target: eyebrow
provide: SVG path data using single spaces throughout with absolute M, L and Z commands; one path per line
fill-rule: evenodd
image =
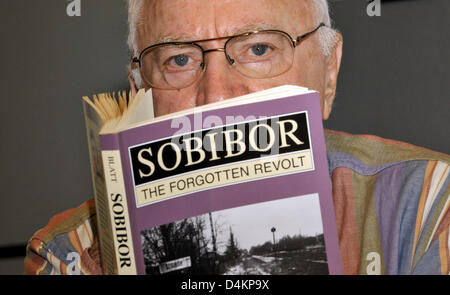
M 227 28 L 225 31 L 224 36 L 208 38 L 193 38 L 192 35 L 172 35 L 164 36 L 157 38 L 154 44 L 157 44 L 171 42 L 194 42 L 198 41 L 222 38 L 225 38 L 245 33 L 253 31 L 269 30 L 278 29 L 272 25 L 264 23 L 260 23 L 256 24 L 250 24 L 233 28 L 234 27 Z
M 157 39 L 156 40 L 154 43 L 155 44 L 171 42 L 186 42 L 192 40 L 192 37 L 187 35 L 170 35 L 168 36 L 164 36 Z
M 279 29 L 279 28 L 267 23 L 259 23 L 255 24 L 250 24 L 233 28 L 228 28 L 225 32 L 227 36 L 230 36 L 242 34 L 248 32 L 254 31 L 269 30 Z

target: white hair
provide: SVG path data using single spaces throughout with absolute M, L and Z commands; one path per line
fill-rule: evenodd
M 326 26 L 322 28 L 318 31 L 319 39 L 322 52 L 325 56 L 329 56 L 336 43 L 336 30 L 332 28 L 329 12 L 328 0 L 311 0 L 314 8 L 315 16 L 317 23 L 323 22 Z M 128 39 L 128 43 L 129 49 L 133 56 L 138 56 L 139 54 L 137 43 L 137 28 L 141 21 L 142 21 L 141 14 L 142 7 L 145 0 L 126 0 L 128 3 L 128 22 L 129 26 Z M 131 75 L 139 89 L 143 85 L 138 68 L 133 70 L 131 70 Z
M 144 0 L 127 0 L 128 4 L 128 22 L 129 28 L 128 35 L 128 39 L 127 41 L 129 49 L 132 55 L 136 57 L 139 55 L 137 43 L 137 29 L 138 25 L 141 20 L 140 12 L 141 12 Z M 130 74 L 138 89 L 142 87 L 142 81 L 139 69 L 130 69 Z
M 332 28 L 331 17 L 330 19 L 328 1 L 326 0 L 312 0 L 315 12 L 316 22 L 319 23 L 323 22 L 327 26 L 318 31 L 319 39 L 322 50 L 322 52 L 325 56 L 329 56 L 335 46 L 337 41 L 336 36 L 337 31 Z

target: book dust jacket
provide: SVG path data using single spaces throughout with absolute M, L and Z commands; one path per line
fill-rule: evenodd
M 316 274 L 341 274 L 341 265 L 320 107 L 319 93 L 314 92 L 305 94 L 194 113 L 183 117 L 176 117 L 137 127 L 114 134 L 101 135 L 101 147 L 103 152 L 121 151 L 117 156 L 124 183 L 122 194 L 111 195 L 112 209 L 110 213 L 115 236 L 118 271 L 129 268 L 139 274 Z M 103 154 L 104 167 L 109 163 Z M 123 202 L 118 206 L 114 201 Z

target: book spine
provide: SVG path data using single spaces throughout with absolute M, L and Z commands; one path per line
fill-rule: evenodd
M 102 153 L 99 135 L 100 130 L 102 125 L 102 121 L 99 115 L 94 111 L 90 105 L 83 101 L 83 106 L 85 117 L 85 121 L 89 151 L 94 196 L 95 202 L 97 226 L 102 264 L 103 273 L 108 274 L 112 274 L 116 273 L 115 266 L 115 257 L 113 243 L 112 226 L 111 226 L 105 177 L 102 159 Z
M 137 274 L 134 253 L 134 249 L 132 239 L 129 215 L 121 159 L 121 154 L 118 143 L 118 134 L 114 135 L 106 135 L 109 137 L 114 137 L 114 141 L 118 149 L 109 150 L 102 149 L 102 156 L 105 178 L 107 194 L 107 205 L 109 218 L 110 230 L 112 237 L 114 253 L 114 274 L 125 275 Z

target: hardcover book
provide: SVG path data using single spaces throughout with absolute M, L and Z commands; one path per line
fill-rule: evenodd
M 286 85 L 159 117 L 154 117 L 151 90 L 141 90 L 134 96 L 123 92 L 116 95 L 102 94 L 83 98 L 96 205 L 102 263 L 105 274 L 338 274 L 342 273 L 321 114 L 319 93 L 302 87 Z

